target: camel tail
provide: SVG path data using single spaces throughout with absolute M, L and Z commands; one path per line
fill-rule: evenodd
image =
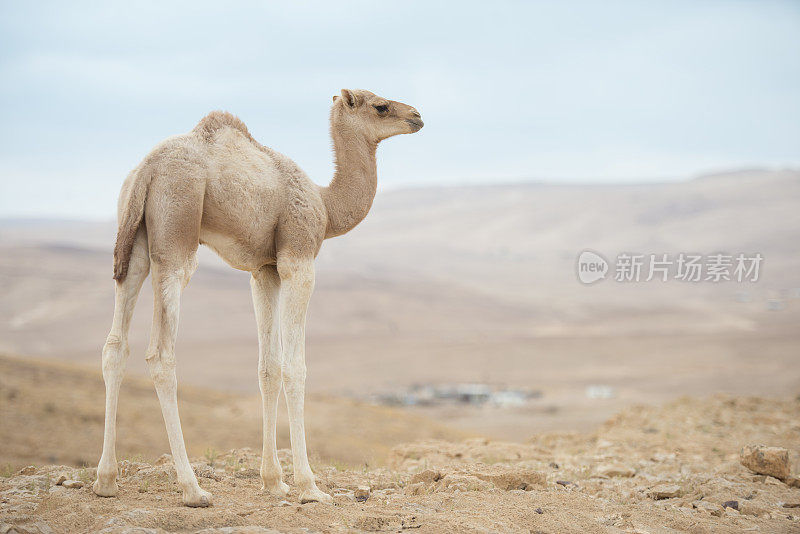
M 118 282 L 122 282 L 126 277 L 133 248 L 137 233 L 143 217 L 146 198 L 152 174 L 145 166 L 136 169 L 131 173 L 123 186 L 120 197 L 118 215 L 118 229 L 114 253 L 114 263 L 113 278 Z

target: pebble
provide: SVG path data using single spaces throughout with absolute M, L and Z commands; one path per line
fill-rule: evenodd
M 635 470 L 627 466 L 620 464 L 607 464 L 597 467 L 597 473 L 602 476 L 613 477 L 633 477 L 635 474 Z
M 234 477 L 242 479 L 252 479 L 259 478 L 260 474 L 259 470 L 251 468 L 243 468 L 240 470 L 235 472 Z
M 731 508 L 724 508 L 724 513 L 726 516 L 730 516 L 735 517 L 740 515 L 740 513 L 737 509 Z
M 430 484 L 439 480 L 443 477 L 442 473 L 435 470 L 428 469 L 421 472 L 414 474 L 411 478 L 411 483 L 417 483 L 421 482 L 426 484 Z
M 278 506 L 282 507 L 291 506 L 291 504 L 289 501 L 283 500 L 279 502 Z
M 199 477 L 212 479 L 219 482 L 222 478 L 211 466 L 201 464 L 193 466 L 194 474 Z
M 164 465 L 173 463 L 172 455 L 168 454 L 163 454 L 155 461 L 154 465 Z
M 64 480 L 61 485 L 66 488 L 75 489 L 79 489 L 83 487 L 83 482 L 74 480 Z
M 369 498 L 371 490 L 370 486 L 358 486 L 354 493 L 354 497 L 357 502 L 365 502 Z
M 652 498 L 656 500 L 667 499 L 676 497 L 680 496 L 681 492 L 680 486 L 672 484 L 663 484 L 653 487 L 647 494 Z
M 718 504 L 707 501 L 700 501 L 693 503 L 693 507 L 699 510 L 705 511 L 716 517 L 720 517 L 724 514 L 724 509 L 720 506 Z
M 769 512 L 765 509 L 748 501 L 742 501 L 739 506 L 739 510 L 742 514 L 752 516 L 759 517 L 763 517 Z
M 55 483 L 55 485 L 61 485 L 68 479 L 66 475 L 62 473 L 62 474 L 59 475 Z
M 722 505 L 723 508 L 731 508 L 738 511 L 739 507 L 739 505 L 738 501 L 732 500 L 728 500 L 730 501 L 725 501 Z
M 573 486 L 577 485 L 575 483 L 571 481 L 562 480 L 558 480 L 557 479 L 556 484 L 563 486 Z
M 19 475 L 29 475 L 33 474 L 37 471 L 36 470 L 35 466 L 31 465 L 29 465 L 19 470 L 16 474 Z
M 774 447 L 768 447 L 761 445 L 749 445 L 742 448 L 740 452 L 740 463 L 755 473 L 771 476 L 781 480 L 787 479 L 790 475 L 788 450 L 784 448 Z

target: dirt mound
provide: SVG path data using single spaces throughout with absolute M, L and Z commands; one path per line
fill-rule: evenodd
M 152 463 L 124 461 L 120 465 L 120 497 L 106 500 L 93 495 L 89 486 L 95 470 L 60 466 L 30 467 L 0 481 L 0 523 L 23 532 L 148 532 L 199 531 L 206 532 L 397 531 L 409 529 L 422 533 L 490 531 L 495 532 L 800 532 L 800 488 L 791 476 L 784 481 L 749 471 L 739 463 L 739 450 L 748 443 L 758 442 L 789 449 L 790 472 L 797 474 L 800 448 L 800 401 L 716 396 L 708 399 L 682 399 L 662 407 L 635 407 L 620 413 L 592 434 L 558 433 L 537 436 L 526 443 L 508 443 L 479 439 L 457 441 L 427 440 L 395 447 L 385 468 L 353 470 L 317 465 L 318 486 L 334 495 L 334 505 L 315 503 L 300 505 L 294 487 L 285 502 L 260 492 L 259 454 L 250 449 L 238 449 L 193 464 L 203 487 L 214 493 L 214 506 L 205 510 L 182 507 L 171 459 L 167 455 Z M 291 485 L 291 455 L 284 449 L 279 456 Z M 83 488 L 68 488 L 56 483 L 62 478 L 84 482 Z

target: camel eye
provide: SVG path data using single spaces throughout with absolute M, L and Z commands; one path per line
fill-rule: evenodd
M 379 114 L 382 114 L 388 112 L 389 106 L 387 105 L 375 105 L 374 107 Z

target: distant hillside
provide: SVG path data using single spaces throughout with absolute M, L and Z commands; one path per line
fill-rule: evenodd
M 678 394 L 712 390 L 787 394 L 800 385 L 800 371 L 790 363 L 800 343 L 796 328 L 800 315 L 800 171 L 742 171 L 672 183 L 600 185 L 527 184 L 413 189 L 380 193 L 368 218 L 350 234 L 325 242 L 317 262 L 317 285 L 308 320 L 309 391 L 361 397 L 418 383 L 487 382 L 543 391 L 546 405 L 510 418 L 475 412 L 481 422 L 450 413 L 435 416 L 460 419 L 469 429 L 495 425 L 507 437 L 523 433 L 519 423 L 550 427 L 570 416 L 581 429 L 635 399 L 660 401 Z M 111 259 L 115 229 L 114 222 L 2 221 L 0 229 L 0 351 L 97 364 L 113 311 Z M 255 393 L 257 341 L 247 274 L 232 269 L 201 247 L 199 269 L 184 293 L 178 342 L 178 370 L 181 383 Z M 613 261 L 620 252 L 651 254 L 760 252 L 765 258 L 758 283 L 617 282 L 608 279 L 588 287 L 578 282 L 575 271 L 576 254 L 588 247 Z M 151 318 L 151 288 L 146 281 L 132 325 L 130 369 L 142 374 Z M 585 387 L 599 382 L 617 387 L 616 401 L 586 405 L 581 401 Z M 754 353 L 763 364 L 752 365 Z

